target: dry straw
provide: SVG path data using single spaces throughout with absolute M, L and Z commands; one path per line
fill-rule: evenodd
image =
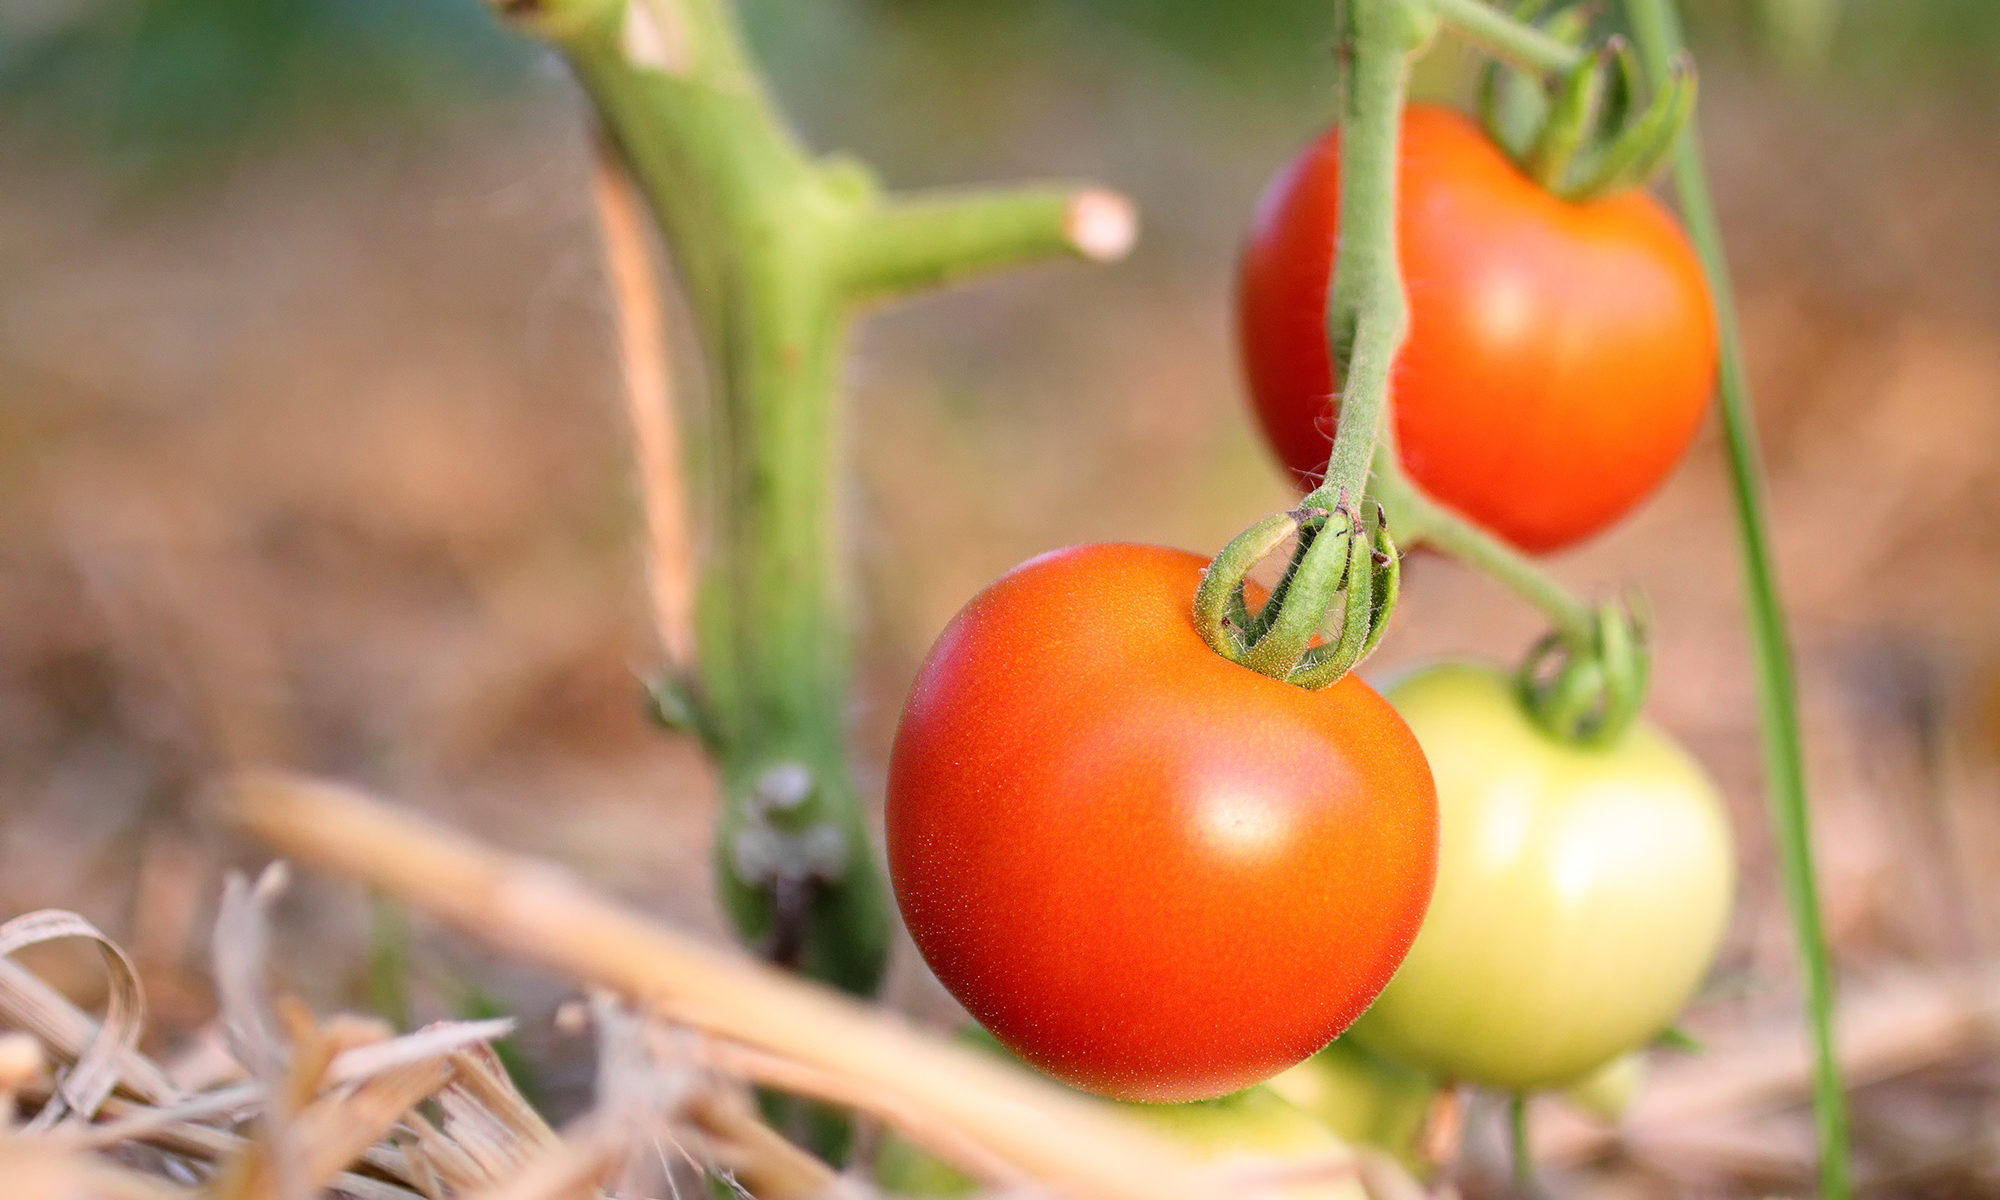
M 0 926 L 0 1074 L 0 1195 L 9 1200 L 283 1200 L 330 1196 L 359 1200 L 596 1200 L 613 1183 L 627 1196 L 662 1194 L 661 1146 L 670 1145 L 690 1164 L 725 1174 L 753 1196 L 773 1200 L 837 1197 L 847 1183 L 763 1124 L 741 1083 L 711 1072 L 685 1053 L 632 1053 L 604 1065 L 601 1104 L 564 1135 L 554 1131 L 515 1089 L 489 1044 L 514 1028 L 509 1020 L 444 1022 L 398 1037 L 379 1021 L 345 1014 L 319 1019 L 297 999 L 272 988 L 268 910 L 285 886 L 281 867 L 255 881 L 229 879 L 216 924 L 217 1028 L 178 1061 L 162 1063 L 140 1051 L 145 999 L 128 956 L 83 917 L 59 910 L 31 913 Z M 107 967 L 109 1000 L 101 1023 L 5 954 L 69 938 L 96 945 Z M 672 1046 L 661 1028 L 606 1000 L 596 1006 L 599 1026 L 648 1047 Z
M 1107 1109 L 910 1026 L 891 1014 L 678 934 L 614 904 L 548 863 L 500 853 L 333 783 L 262 774 L 228 790 L 224 812 L 239 827 L 296 860 L 354 879 L 581 984 L 600 1043 L 597 1105 L 560 1133 L 518 1094 L 490 1046 L 511 1021 L 443 1022 L 400 1037 L 374 1018 L 317 1015 L 273 985 L 269 911 L 286 884 L 283 867 L 227 882 L 215 927 L 217 1026 L 168 1063 L 141 1052 L 145 999 L 129 957 L 99 930 L 73 912 L 35 912 L 0 925 L 0 1067 L 0 1193 L 7 1200 L 295 1200 L 328 1195 L 363 1200 L 575 1200 L 664 1194 L 671 1164 L 719 1175 L 760 1200 L 810 1200 L 875 1194 L 789 1143 L 760 1120 L 747 1083 L 826 1100 L 872 1117 L 1011 1194 L 1130 1200 L 1354 1195 L 1357 1186 L 1378 1200 L 1412 1200 L 1426 1193 L 1387 1158 L 1367 1149 L 1303 1163 L 1195 1163 L 1177 1145 Z M 1754 1031 L 1678 1071 L 1663 1071 L 1618 1131 L 1559 1118 L 1543 1122 L 1537 1153 L 1552 1164 L 1578 1164 L 1610 1153 L 1796 1172 L 1802 1150 L 1766 1136 L 1765 1118 L 1796 1107 L 1809 1076 L 1795 1028 Z M 1993 1043 L 1994 989 L 1980 981 L 1920 978 L 1854 998 L 1843 1061 L 1854 1083 L 1892 1077 Z M 106 1009 L 100 1023 L 9 955 L 62 939 L 93 945 L 106 968 Z

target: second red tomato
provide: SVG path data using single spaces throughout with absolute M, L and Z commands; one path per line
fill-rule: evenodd
M 1529 552 L 1559 549 L 1597 533 L 1626 514 L 1662 483 L 1693 440 L 1710 398 L 1718 355 L 1714 317 L 1700 262 L 1677 224 L 1653 198 L 1637 190 L 1580 205 L 1536 186 L 1470 119 L 1448 109 L 1413 105 L 1404 117 L 1399 178 L 1400 255 L 1411 307 L 1410 338 L 1396 364 L 1393 398 L 1399 451 L 1410 475 L 1434 497 Z M 1303 479 L 1323 471 L 1337 412 L 1325 321 L 1338 215 L 1339 141 L 1336 131 L 1317 141 L 1273 183 L 1262 204 L 1242 259 L 1239 283 L 1239 336 L 1257 416 L 1279 457 Z

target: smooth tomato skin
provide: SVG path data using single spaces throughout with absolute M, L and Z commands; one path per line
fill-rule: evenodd
M 1471 120 L 1449 109 L 1419 105 L 1405 111 L 1399 174 L 1399 250 L 1411 308 L 1410 336 L 1395 366 L 1393 397 L 1398 448 L 1410 475 L 1434 497 L 1527 551 L 1542 552 L 1569 546 L 1611 525 L 1657 489 L 1684 455 L 1706 412 L 1718 362 L 1715 317 L 1700 262 L 1682 230 L 1654 199 L 1638 189 L 1579 205 L 1538 188 Z M 1277 455 L 1302 480 L 1320 476 L 1336 418 L 1325 319 L 1338 213 L 1338 132 L 1316 141 L 1273 182 L 1261 204 L 1239 266 L 1238 338 L 1257 417 Z
M 1265 1087 L 1301 1109 L 1346 1141 L 1385 1149 L 1413 1171 L 1427 1175 L 1430 1169 L 1422 1160 L 1420 1141 L 1438 1090 L 1431 1077 L 1367 1052 L 1344 1036 L 1303 1062 L 1269 1081 Z
M 1251 1160 L 1275 1169 L 1319 1167 L 1301 1172 L 1297 1183 L 1257 1189 L 1261 1200 L 1368 1200 L 1368 1193 L 1354 1173 L 1329 1178 L 1324 1167 L 1353 1151 L 1340 1134 L 1309 1112 L 1266 1087 L 1255 1087 L 1219 1100 L 1171 1105 L 1102 1105 L 1106 1111 L 1121 1114 L 1175 1141 L 1196 1160 L 1218 1163 Z M 955 1197 L 981 1194 L 980 1183 L 892 1132 L 878 1154 L 874 1180 L 884 1190 L 898 1196 Z
M 1641 1048 L 1622 1055 L 1585 1076 L 1566 1085 L 1559 1094 L 1569 1106 L 1603 1123 L 1614 1124 L 1622 1118 L 1644 1086 L 1648 1067 L 1645 1049 Z
M 1433 766 L 1440 801 L 1441 843 L 1437 892 L 1418 939 L 1389 987 L 1347 1036 L 1373 1052 L 1440 1077 L 1513 1092 L 1566 1085 L 1657 1038 L 1687 1005 L 1711 966 L 1728 923 L 1735 877 L 1732 838 L 1719 795 L 1699 765 L 1661 732 L 1640 722 L 1605 749 L 1560 744 L 1533 724 L 1505 676 L 1480 666 L 1447 665 L 1426 669 L 1389 688 L 1387 694 L 1415 731 Z
M 1112 543 L 1061 550 L 1023 564 L 978 595 L 947 626 L 920 672 L 900 720 L 887 786 L 887 852 L 897 900 L 915 942 L 944 986 L 1008 1049 L 1058 1079 L 1112 1098 L 1164 1102 L 1209 1098 L 1242 1089 L 1303 1060 L 1343 1030 L 1379 992 L 1414 938 L 1433 888 L 1437 827 L 1434 787 L 1420 749 L 1399 715 L 1355 676 L 1315 693 L 1262 676 L 1214 654 L 1193 627 L 1192 600 L 1206 561 L 1178 550 Z

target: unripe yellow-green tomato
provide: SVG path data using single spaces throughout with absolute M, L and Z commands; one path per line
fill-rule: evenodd
M 1351 1143 L 1372 1145 L 1393 1154 L 1407 1165 L 1415 1165 L 1424 1124 L 1437 1090 L 1435 1084 L 1424 1074 L 1373 1054 L 1343 1037 L 1297 1066 L 1273 1078 L 1264 1085 Z
M 1307 1163 L 1332 1160 L 1348 1152 L 1347 1145 L 1326 1126 L 1263 1085 L 1213 1101 L 1166 1105 L 1133 1104 L 1104 1101 L 1107 1107 L 1153 1128 L 1182 1145 L 1193 1158 L 1219 1163 L 1235 1158 Z M 886 1135 L 876 1159 L 876 1180 L 887 1192 L 914 1197 L 959 1197 L 981 1190 L 973 1179 L 893 1133 Z M 1355 1177 L 1305 1178 L 1292 1185 L 1259 1191 L 1259 1195 L 1275 1200 L 1367 1200 L 1367 1193 Z
M 1212 1101 L 1170 1105 L 1119 1105 L 1121 1110 L 1172 1138 L 1198 1159 L 1213 1161 L 1256 1158 L 1284 1162 L 1330 1161 L 1352 1151 L 1330 1128 L 1272 1090 L 1267 1083 Z M 1260 1193 L 1276 1200 L 1367 1200 L 1367 1193 L 1354 1176 L 1308 1179 Z
M 980 1190 L 979 1181 L 929 1152 L 892 1130 L 885 1130 L 876 1153 L 874 1171 L 875 1183 L 885 1191 L 894 1195 L 939 1200 L 973 1195 Z
M 1643 1084 L 1646 1073 L 1646 1058 L 1643 1049 L 1622 1056 L 1564 1087 L 1559 1094 L 1570 1106 L 1606 1122 L 1616 1122 L 1631 1105 Z
M 1380 998 L 1346 1036 L 1378 1054 L 1438 1076 L 1514 1092 L 1563 1085 L 1648 1042 L 1671 1024 L 1695 993 L 1719 948 L 1733 899 L 1734 861 L 1731 836 L 1717 790 L 1698 764 L 1662 732 L 1640 721 L 1606 747 L 1560 743 L 1532 722 L 1508 678 L 1486 667 L 1442 664 L 1416 673 L 1385 692 L 1418 737 L 1436 777 L 1441 822 L 1438 879 L 1432 904 L 1410 953 Z

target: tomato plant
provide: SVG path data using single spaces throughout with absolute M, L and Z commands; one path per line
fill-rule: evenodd
M 1831 1025 L 1833 975 L 1818 914 L 1792 675 L 1770 562 L 1755 441 L 1721 243 L 1689 121 L 1695 91 L 1672 0 L 1624 0 L 1632 45 L 1588 39 L 1589 6 L 1572 6 L 1538 27 L 1479 0 L 1374 0 L 1331 7 L 1343 70 L 1338 122 L 1275 185 L 1243 260 L 1239 322 L 1260 420 L 1294 471 L 1327 477 L 1297 505 L 1254 522 L 1203 565 L 1171 551 L 1100 545 L 1037 560 L 988 589 L 947 630 L 907 707 L 889 782 L 890 866 L 911 933 L 943 981 L 1018 1052 L 1056 1075 L 1112 1094 L 1161 1099 L 1221 1093 L 1292 1062 L 1345 1026 L 1415 941 L 1418 951 L 1367 1023 L 1370 1038 L 1469 1077 L 1559 1081 L 1669 1016 L 1699 975 L 1727 906 L 1727 841 L 1700 773 L 1654 732 L 1618 732 L 1644 692 L 1644 653 L 1522 553 L 1569 545 L 1613 522 L 1665 478 L 1701 420 L 1722 340 L 1722 414 L 1747 575 L 1783 875 L 1805 969 L 1824 1195 L 1847 1196 L 1845 1121 Z M 856 314 L 881 301 L 1037 258 L 1117 259 L 1137 230 L 1126 202 L 1096 189 L 1017 188 L 919 196 L 884 191 L 861 162 L 823 156 L 794 137 L 722 7 L 703 4 L 669 71 L 575 0 L 508 7 L 578 67 L 618 163 L 599 180 L 656 567 L 656 618 L 670 659 L 656 689 L 660 717 L 703 741 L 724 784 L 718 855 L 723 893 L 745 939 L 775 962 L 866 993 L 879 983 L 889 931 L 843 743 L 848 659 L 831 435 L 845 338 Z M 1429 685 L 1403 693 L 1446 759 L 1453 823 L 1445 914 L 1416 934 L 1436 870 L 1436 792 L 1411 729 L 1349 670 L 1372 650 L 1400 594 L 1396 545 L 1430 545 L 1500 579 L 1547 614 L 1568 661 L 1540 714 L 1616 744 L 1595 751 L 1538 741 L 1495 680 Z M 1462 116 L 1405 105 L 1412 63 L 1443 25 L 1520 75 L 1520 153 L 1537 180 L 1576 196 L 1610 193 L 1673 162 L 1677 190 L 1716 296 L 1675 223 L 1639 191 L 1571 203 L 1544 192 Z M 681 473 L 659 411 L 640 209 L 657 217 L 680 270 L 710 393 L 702 472 Z M 1252 614 L 1242 585 L 1255 567 L 1290 546 L 1283 596 Z M 674 527 L 689 508 L 714 514 L 712 539 Z M 1655 833 L 1661 852 L 1641 858 L 1621 836 Z M 689 480 L 715 489 L 703 505 L 677 493 Z M 1464 974 L 1441 985 L 1429 948 Z
M 1398 450 L 1412 479 L 1443 503 L 1528 551 L 1556 550 L 1598 532 L 1628 512 L 1667 477 L 1698 430 L 1714 383 L 1718 351 L 1714 314 L 1699 261 L 1678 225 L 1650 195 L 1631 190 L 1579 205 L 1549 194 L 1522 172 L 1470 119 L 1442 107 L 1411 106 L 1402 127 L 1398 248 L 1409 292 L 1410 334 L 1395 367 L 1394 422 Z M 1340 136 L 1329 132 L 1282 172 L 1264 198 L 1241 261 L 1237 329 L 1258 420 L 1279 458 L 1303 480 L 1324 470 L 1337 410 L 1325 315 L 1338 216 Z
M 1388 691 L 1430 757 L 1438 788 L 1441 836 L 1437 894 L 1414 947 L 1390 985 L 1349 1036 L 1386 1057 L 1449 1078 L 1515 1091 L 1568 1083 L 1658 1036 L 1686 1005 L 1711 965 L 1728 919 L 1733 887 L 1733 846 L 1719 797 L 1699 766 L 1662 733 L 1640 722 L 1601 749 L 1558 742 L 1531 722 L 1507 677 L 1477 666 L 1447 665 L 1421 671 Z
M 892 753 L 887 796 L 888 857 L 897 899 L 914 940 L 939 979 L 999 1041 L 1031 1064 L 1076 1086 L 1125 1100 L 1178 1101 L 1231 1093 L 1297 1063 L 1336 1036 L 1380 991 L 1411 942 L 1430 896 L 1436 855 L 1436 797 L 1421 751 L 1404 722 L 1374 690 L 1353 675 L 1319 692 L 1298 688 L 1227 661 L 1202 642 L 1190 606 L 1206 562 L 1186 552 L 1136 545 L 1091 545 L 1052 553 L 1025 563 L 974 598 L 940 635 L 907 700 Z

